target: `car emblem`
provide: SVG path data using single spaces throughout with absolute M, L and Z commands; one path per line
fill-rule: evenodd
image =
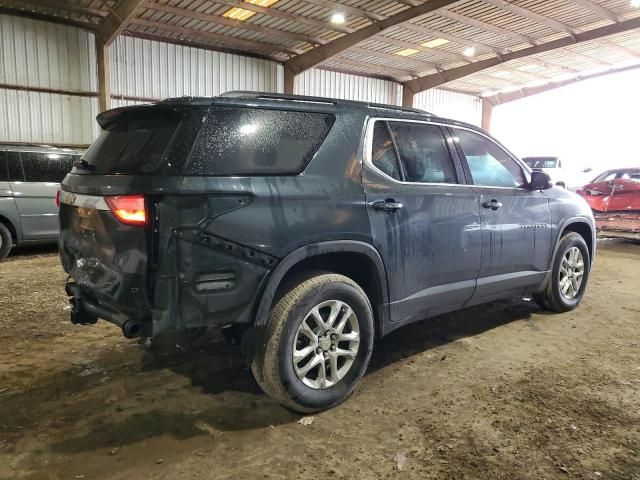
M 71 202 L 70 202 L 72 205 L 75 204 L 77 197 L 75 194 L 71 196 Z

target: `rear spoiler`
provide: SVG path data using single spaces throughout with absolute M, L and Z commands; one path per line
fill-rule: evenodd
M 101 113 L 96 116 L 96 120 L 102 129 L 106 130 L 118 119 L 125 115 L 132 113 L 134 114 L 147 115 L 151 114 L 156 115 L 160 115 L 163 113 L 174 113 L 180 110 L 171 106 L 155 104 L 139 104 L 141 105 L 126 106 L 108 110 Z

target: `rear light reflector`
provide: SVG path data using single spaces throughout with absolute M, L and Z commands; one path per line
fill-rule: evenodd
M 122 222 L 126 224 L 140 226 L 145 225 L 146 221 L 145 203 L 145 199 L 143 195 L 125 195 L 123 196 L 115 196 L 105 197 L 105 201 L 114 215 Z
M 61 190 L 59 188 L 56 192 L 55 198 L 55 202 L 56 208 L 59 208 L 60 206 L 60 194 Z

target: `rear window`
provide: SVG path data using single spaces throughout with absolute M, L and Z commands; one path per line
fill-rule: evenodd
M 217 107 L 210 111 L 200 132 L 188 164 L 184 168 L 184 175 L 240 175 L 244 176 L 259 175 L 294 175 L 300 173 L 308 164 L 326 137 L 335 120 L 334 115 L 322 113 L 246 108 Z
M 101 134 L 88 150 L 83 157 L 84 162 L 76 163 L 78 169 L 99 174 L 138 174 L 153 173 L 161 166 L 168 148 L 181 122 L 181 114 L 170 110 L 162 110 L 154 108 L 147 110 L 135 110 L 125 111 L 116 116 L 108 123 L 104 125 Z

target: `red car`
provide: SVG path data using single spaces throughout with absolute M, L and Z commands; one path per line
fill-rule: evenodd
M 590 183 L 577 190 L 577 193 L 585 198 L 587 202 L 595 212 L 617 212 L 640 211 L 640 168 L 629 168 L 625 169 L 608 170 L 597 177 Z

